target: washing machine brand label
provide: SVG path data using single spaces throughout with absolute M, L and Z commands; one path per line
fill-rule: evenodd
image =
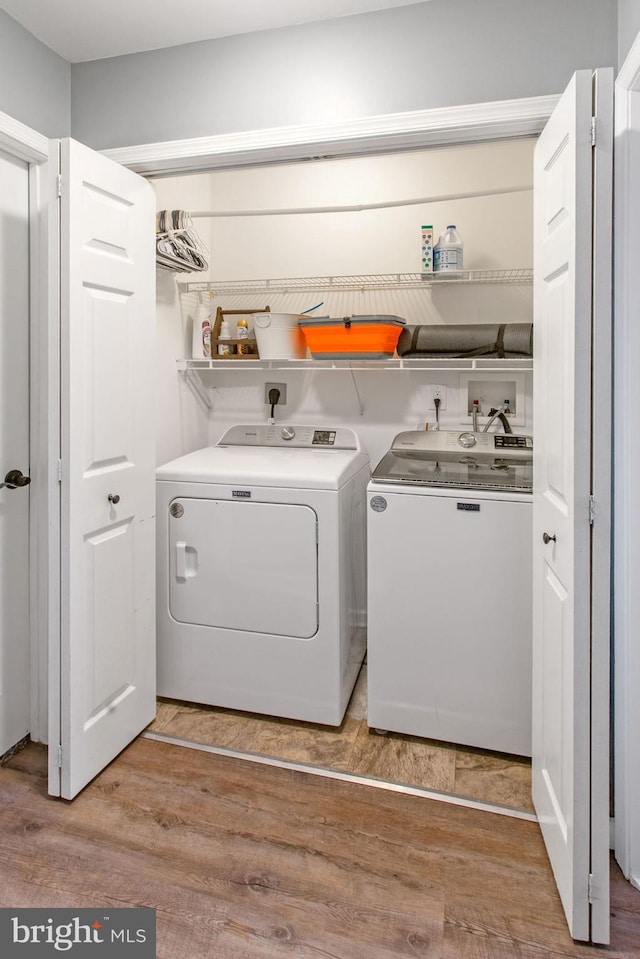
M 371 510 L 378 512 L 382 512 L 386 510 L 388 503 L 384 496 L 376 495 L 371 498 L 370 504 Z
M 251 491 L 243 490 L 232 490 L 232 498 L 251 498 L 252 494 Z
M 480 503 L 473 503 L 457 502 L 457 509 L 463 511 L 476 512 L 480 512 Z
M 184 508 L 179 502 L 173 502 L 170 507 L 170 512 L 171 516 L 175 518 L 179 518 L 183 516 L 184 512 Z

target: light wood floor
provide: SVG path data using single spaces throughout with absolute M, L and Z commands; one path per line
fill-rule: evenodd
M 532 812 L 530 762 L 524 758 L 396 734 L 381 736 L 369 731 L 366 719 L 366 665 L 361 671 L 343 723 L 339 729 L 236 711 L 165 700 L 159 702 L 156 721 L 148 728 L 153 732 L 174 738 L 298 763 L 459 796 L 474 800 Z
M 0 906 L 21 907 L 145 906 L 157 908 L 158 959 L 476 959 L 598 959 L 638 959 L 640 955 L 640 896 L 612 866 L 612 947 L 597 950 L 571 941 L 536 823 L 227 757 L 141 738 L 134 742 L 71 803 L 46 797 L 46 748 L 30 744 L 0 768 Z

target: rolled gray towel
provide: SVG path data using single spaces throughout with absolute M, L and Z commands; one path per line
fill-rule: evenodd
M 504 358 L 533 355 L 533 323 L 508 323 L 502 324 L 409 325 L 401 331 L 397 346 L 398 356 L 438 356 L 444 358 L 469 358 L 473 357 Z

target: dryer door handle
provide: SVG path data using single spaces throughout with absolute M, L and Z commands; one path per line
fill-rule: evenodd
M 182 541 L 176 541 L 175 546 L 175 559 L 176 579 L 184 581 L 197 575 L 197 551 L 192 547 L 188 546 L 186 542 Z
M 175 545 L 176 553 L 176 577 L 183 580 L 186 579 L 186 542 L 182 541 L 177 541 Z

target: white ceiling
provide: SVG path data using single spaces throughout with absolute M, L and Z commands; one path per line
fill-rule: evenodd
M 80 62 L 216 38 L 408 5 L 418 0 L 100 0 L 4 0 L 0 0 L 0 7 L 46 45 L 70 62 Z

